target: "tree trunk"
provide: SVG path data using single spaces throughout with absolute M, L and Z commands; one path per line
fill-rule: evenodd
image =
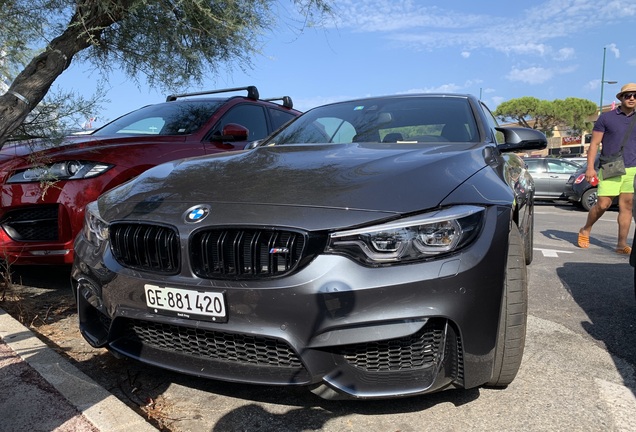
M 0 148 L 4 145 L 9 135 L 20 126 L 27 116 L 42 100 L 57 77 L 63 73 L 70 65 L 74 55 L 90 46 L 92 42 L 98 40 L 103 30 L 123 18 L 136 0 L 116 0 L 111 3 L 109 10 L 100 9 L 101 5 L 99 1 L 91 0 L 85 0 L 78 3 L 75 15 L 71 19 L 68 26 L 64 32 L 49 43 L 43 53 L 36 56 L 16 78 L 6 93 L 0 96 Z
M 67 29 L 62 35 L 52 40 L 43 52 L 34 58 L 20 74 L 15 79 L 6 93 L 0 97 L 0 147 L 4 144 L 8 136 L 24 121 L 27 116 L 42 100 L 57 77 L 69 66 L 74 55 L 89 46 L 88 38 L 82 37 L 75 31 Z

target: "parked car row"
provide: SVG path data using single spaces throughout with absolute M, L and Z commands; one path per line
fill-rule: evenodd
M 169 96 L 165 102 L 131 112 L 88 135 L 73 136 L 54 146 L 42 141 L 9 144 L 0 153 L 0 245 L 4 258 L 12 264 L 72 264 L 71 285 L 77 303 L 80 332 L 93 347 L 105 347 L 116 355 L 184 373 L 231 382 L 302 386 L 325 398 L 381 398 L 415 395 L 453 388 L 504 387 L 514 380 L 523 357 L 527 315 L 527 267 L 533 260 L 535 181 L 516 152 L 546 148 L 546 135 L 528 128 L 500 127 L 489 109 L 474 96 L 451 94 L 414 94 L 353 100 L 317 107 L 303 114 L 293 109 L 290 98 L 260 99 L 255 86 Z M 247 90 L 247 96 L 215 97 L 209 95 Z
M 597 202 L 597 186 L 589 183 L 585 178 L 585 173 L 587 165 L 587 159 L 542 157 L 529 157 L 524 159 L 526 165 L 534 180 L 536 189 L 535 200 L 565 200 L 587 211 Z
M 565 192 L 565 186 L 567 182 L 574 173 L 581 168 L 581 164 L 562 158 L 540 157 L 531 157 L 524 159 L 528 170 L 531 174 L 534 180 L 535 186 L 535 199 L 540 200 L 553 200 L 566 199 Z

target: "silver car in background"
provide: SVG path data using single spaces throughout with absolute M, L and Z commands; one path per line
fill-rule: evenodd
M 540 200 L 568 200 L 565 193 L 566 185 L 571 176 L 581 168 L 581 165 L 573 160 L 562 158 L 540 157 L 529 157 L 524 159 L 528 170 L 533 178 L 535 186 L 535 199 Z

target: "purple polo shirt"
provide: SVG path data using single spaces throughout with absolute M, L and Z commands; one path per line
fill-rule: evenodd
M 601 114 L 595 123 L 593 130 L 603 133 L 602 146 L 602 155 L 611 155 L 618 152 L 622 141 L 631 121 L 633 120 L 635 114 L 628 116 L 623 113 L 619 108 Z M 623 156 L 626 167 L 636 167 L 636 124 L 623 148 Z

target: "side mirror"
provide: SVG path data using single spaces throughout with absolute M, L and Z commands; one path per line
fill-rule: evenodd
M 541 132 L 533 129 L 518 127 L 497 127 L 496 130 L 504 134 L 505 143 L 498 145 L 501 152 L 543 149 L 547 148 L 547 137 Z
M 223 127 L 221 135 L 213 135 L 212 138 L 213 141 L 247 141 L 249 133 L 248 129 L 241 125 L 233 123 L 229 123 Z

